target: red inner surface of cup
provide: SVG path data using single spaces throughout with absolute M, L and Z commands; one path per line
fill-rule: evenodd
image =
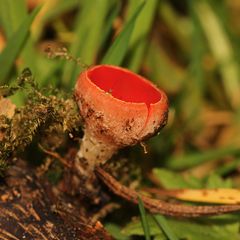
M 148 106 L 161 100 L 161 93 L 146 80 L 139 76 L 127 70 L 112 66 L 102 65 L 104 66 L 98 66 L 92 69 L 88 73 L 88 77 L 93 83 L 106 92 L 110 93 L 114 97 L 123 101 L 137 103 L 144 103 Z

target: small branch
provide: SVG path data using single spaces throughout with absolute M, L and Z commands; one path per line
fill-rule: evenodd
M 92 216 L 91 221 L 92 222 L 96 222 L 100 219 L 103 219 L 107 214 L 112 212 L 114 210 L 120 208 L 120 205 L 116 203 L 110 203 L 106 205 L 101 208 L 100 211 L 99 211 L 95 214 Z
M 233 212 L 240 211 L 240 205 L 227 205 L 205 206 L 190 206 L 178 204 L 170 203 L 163 201 L 144 196 L 141 196 L 145 209 L 146 208 L 152 213 L 158 213 L 169 216 L 184 217 L 196 217 L 216 215 Z M 95 171 L 97 175 L 109 188 L 112 192 L 128 201 L 138 205 L 138 197 L 140 194 L 133 190 L 123 185 L 113 178 L 113 177 L 100 167 L 96 167 Z
M 58 160 L 65 166 L 69 168 L 73 167 L 71 166 L 72 165 L 68 163 L 67 160 L 66 160 L 57 153 L 55 152 L 53 152 L 44 148 L 41 144 L 38 144 L 39 148 L 45 153 L 50 156 Z

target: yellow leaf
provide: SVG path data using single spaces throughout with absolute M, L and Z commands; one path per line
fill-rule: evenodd
M 240 189 L 239 189 L 238 189 L 216 188 L 218 189 L 190 189 L 168 190 L 146 189 L 147 192 L 153 193 L 160 196 L 168 196 L 173 197 L 177 199 L 188 201 L 197 202 L 211 203 L 228 204 L 239 204 L 240 202 Z

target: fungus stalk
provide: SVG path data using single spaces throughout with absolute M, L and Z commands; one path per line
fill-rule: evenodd
M 84 135 L 79 152 L 77 156 L 76 164 L 80 172 L 86 171 L 93 172 L 94 168 L 110 159 L 117 150 L 127 146 L 134 145 L 154 135 L 166 124 L 168 112 L 168 102 L 165 93 L 156 87 L 156 86 L 146 79 L 126 69 L 110 65 L 98 65 L 87 69 L 80 74 L 75 87 L 75 95 L 84 124 Z
M 106 160 L 110 159 L 113 154 L 117 151 L 117 147 L 109 144 L 107 145 L 103 142 L 97 140 L 93 135 L 92 137 L 90 131 L 85 130 L 84 136 L 82 140 L 79 152 L 77 157 L 81 159 L 86 159 L 88 162 L 88 166 L 89 170 L 93 171 L 95 166 L 96 165 L 103 164 Z

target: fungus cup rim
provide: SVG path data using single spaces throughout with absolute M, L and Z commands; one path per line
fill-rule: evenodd
M 165 97 L 163 96 L 167 95 L 153 83 L 149 80 L 140 75 L 129 70 L 128 69 L 113 65 L 103 64 L 101 65 L 96 65 L 87 69 L 87 70 L 80 74 L 80 78 L 82 73 L 83 74 L 84 74 L 86 79 L 88 82 L 90 84 L 100 92 L 103 93 L 108 94 L 108 96 L 116 101 L 120 102 L 124 104 L 129 104 L 138 106 L 141 105 L 145 105 L 149 108 L 150 106 L 158 104 L 162 101 L 164 101 Z M 156 101 L 148 104 L 146 101 L 142 101 L 138 102 L 124 100 L 114 96 L 110 93 L 103 89 L 97 84 L 92 80 L 90 74 L 95 70 L 99 68 L 106 68 L 113 69 L 117 71 L 120 71 L 125 74 L 128 74 L 130 77 L 135 78 L 143 84 L 144 84 L 154 91 L 155 93 L 159 94 L 159 99 Z

